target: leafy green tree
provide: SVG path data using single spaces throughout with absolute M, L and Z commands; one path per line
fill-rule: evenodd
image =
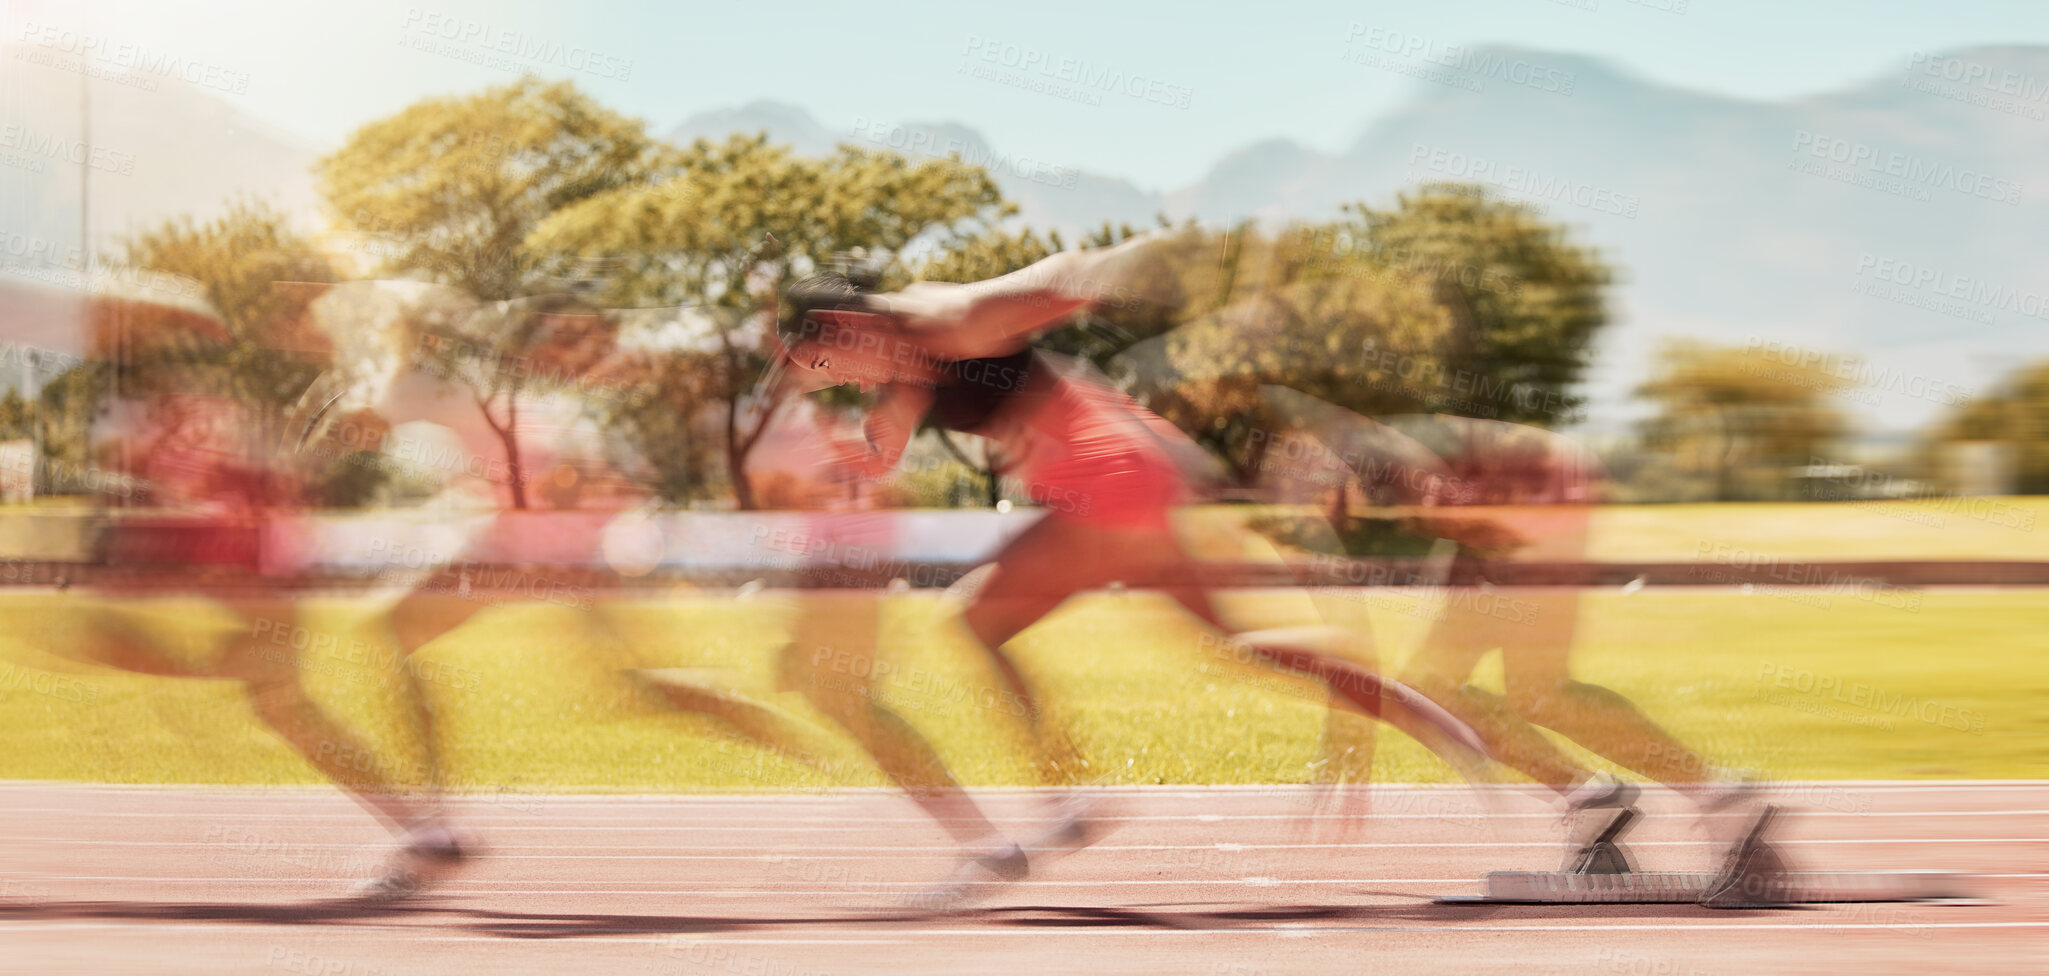
M 1326 229 L 1338 267 L 1359 252 L 1376 266 L 1430 282 L 1438 302 L 1453 311 L 1458 328 L 1445 352 L 1448 375 L 1490 392 L 1487 402 L 1500 408 L 1487 418 L 1549 427 L 1572 418 L 1584 400 L 1571 392 L 1590 361 L 1592 340 L 1607 321 L 1605 290 L 1613 275 L 1594 250 L 1571 242 L 1562 226 L 1545 221 L 1533 206 L 1492 196 L 1481 186 L 1438 182 L 1399 196 L 1395 208 L 1383 210 L 1360 203 L 1346 208 L 1353 218 Z
M 55 377 L 40 389 L 34 412 L 40 431 L 42 463 L 37 493 L 68 494 L 83 491 L 82 475 L 106 460 L 95 456 L 91 432 L 111 391 L 113 367 L 105 361 L 87 359 Z M 126 470 L 117 464 L 103 465 L 109 470 Z
M 1746 495 L 1767 497 L 1781 493 L 1786 469 L 1805 465 L 1845 432 L 1845 418 L 1826 401 L 1854 384 L 1836 371 L 1813 365 L 1790 365 L 1767 358 L 1754 349 L 1680 341 L 1667 344 L 1659 354 L 1652 378 L 1636 391 L 1659 408 L 1642 433 L 1647 448 L 1669 454 L 1680 474 L 1708 479 L 1714 500 L 1736 500 Z
M 1932 470 L 1940 468 L 1932 454 L 1934 446 L 1968 440 L 2005 444 L 2012 452 L 2017 491 L 2027 494 L 2049 494 L 2049 363 L 2036 363 L 2018 370 L 1990 393 L 1959 405 L 1933 428 L 1924 451 L 1924 465 Z
M 1442 366 L 1438 350 L 1453 327 L 1448 310 L 1438 303 L 1430 285 L 1404 272 L 1380 269 L 1366 253 L 1352 255 L 1345 266 L 1335 268 L 1308 246 L 1312 231 L 1298 228 L 1270 237 L 1247 226 L 1220 233 L 1189 227 L 1160 237 L 1120 288 L 1137 300 L 1126 303 L 1124 330 L 1149 337 L 1120 352 L 1113 370 L 1137 396 L 1226 462 L 1239 484 L 1257 482 L 1266 450 L 1287 420 L 1274 414 L 1264 387 L 1285 386 L 1363 413 L 1413 409 L 1426 395 L 1411 382 L 1421 366 L 1434 373 Z
M 858 249 L 887 260 L 918 241 L 946 245 L 1012 212 L 986 172 L 953 159 L 919 160 L 846 146 L 824 159 L 800 158 L 760 136 L 734 136 L 721 144 L 701 139 L 680 154 L 680 173 L 662 181 L 618 187 L 566 209 L 541 224 L 527 240 L 530 251 L 554 254 L 558 270 L 583 262 L 602 262 L 611 269 L 605 299 L 620 306 L 689 306 L 693 313 L 677 318 L 678 327 L 703 330 L 686 340 L 716 351 L 691 360 L 712 373 L 702 379 L 664 371 L 677 386 L 637 400 L 615 401 L 607 408 L 611 424 L 644 437 L 668 422 L 626 417 L 622 412 L 665 409 L 688 389 L 726 406 L 725 460 L 735 499 L 745 509 L 757 503 L 744 472 L 746 459 L 774 414 L 774 408 L 751 410 L 748 396 L 766 363 L 764 311 L 785 283 L 830 261 L 836 253 Z M 638 445 L 651 462 L 663 454 L 644 442 Z
M 31 437 L 34 420 L 34 411 L 29 401 L 22 397 L 18 389 L 10 388 L 4 398 L 0 398 L 0 440 L 15 440 Z
M 521 395 L 534 392 L 538 375 L 556 386 L 577 382 L 572 371 L 600 358 L 582 354 L 613 341 L 605 316 L 583 316 L 566 337 L 561 313 L 577 299 L 564 294 L 563 261 L 534 230 L 556 214 L 625 187 L 649 185 L 679 170 L 680 153 L 646 134 L 644 122 L 608 111 L 567 82 L 549 83 L 530 77 L 469 96 L 426 99 L 356 131 L 341 149 L 317 163 L 322 193 L 341 227 L 369 235 L 389 257 L 382 270 L 457 286 L 485 304 L 469 312 L 428 322 L 414 348 L 421 365 L 468 385 L 482 415 L 505 445 L 515 507 L 526 508 L 525 481 L 516 432 Z
M 188 217 L 168 221 L 125 240 L 122 263 L 136 269 L 180 276 L 197 282 L 226 332 L 224 344 L 202 343 L 179 350 L 163 349 L 161 337 L 176 330 L 176 310 L 148 308 L 129 302 L 122 327 L 137 341 L 123 341 L 117 354 L 124 377 L 151 382 L 136 372 L 170 369 L 181 374 L 184 391 L 229 397 L 240 407 L 251 430 L 257 431 L 257 449 L 268 451 L 279 445 L 277 423 L 326 366 L 326 344 L 305 327 L 302 316 L 309 293 L 290 284 L 333 282 L 336 270 L 312 242 L 293 229 L 287 216 L 265 202 L 245 199 L 231 202 L 223 214 L 203 223 Z M 163 321 L 133 321 L 154 314 Z M 181 382 L 158 375 L 157 382 Z
M 340 149 L 316 163 L 321 192 L 340 227 L 370 236 L 389 257 L 382 271 L 456 285 L 485 301 L 503 301 L 554 289 L 555 283 L 544 276 L 548 256 L 527 246 L 532 231 L 557 211 L 621 187 L 654 181 L 677 170 L 677 151 L 646 134 L 644 122 L 608 111 L 567 82 L 545 82 L 528 77 L 472 95 L 425 99 L 357 130 Z

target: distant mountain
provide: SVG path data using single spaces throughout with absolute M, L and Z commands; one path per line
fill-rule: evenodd
M 680 145 L 687 145 L 699 138 L 720 141 L 735 133 L 768 132 L 774 143 L 790 145 L 799 155 L 818 156 L 827 155 L 844 136 L 831 132 L 803 109 L 786 103 L 759 100 L 735 109 L 725 109 L 699 113 L 687 118 L 666 134 L 668 139 Z
M 1475 182 L 1534 203 L 1599 247 L 1626 275 L 1615 291 L 1618 321 L 1606 334 L 1590 390 L 1603 410 L 1619 416 L 1661 337 L 1684 336 L 1762 348 L 1862 355 L 1864 366 L 1839 366 L 1872 384 L 1840 405 L 1895 426 L 1919 423 L 2015 361 L 2049 356 L 2049 48 L 1995 47 L 1946 52 L 1842 92 L 1785 102 L 1750 102 L 1677 89 L 1634 77 L 1593 58 L 1511 48 L 1482 48 L 1442 76 L 1484 85 L 1420 82 L 1401 109 L 1370 121 L 1349 150 L 1331 157 L 1287 142 L 1260 142 L 1221 161 L 1199 182 L 1168 196 L 1172 217 L 1325 218 L 1351 200 L 1390 204 L 1398 190 L 1433 178 Z M 1535 65 L 1572 79 L 1570 94 L 1513 83 L 1513 69 L 1489 76 L 1480 65 Z M 2018 95 L 1948 82 L 1942 76 L 1977 68 Z
M 773 101 L 756 101 L 736 109 L 700 113 L 689 117 L 666 134 L 673 141 L 685 143 L 700 137 L 720 139 L 734 133 L 767 132 L 774 143 L 788 144 L 801 155 L 824 156 L 841 142 L 877 149 L 893 149 L 913 155 L 941 157 L 958 152 L 965 161 L 986 167 L 995 177 L 1006 198 L 1020 205 L 1019 220 L 1034 227 L 1060 230 L 1071 237 L 1109 222 L 1150 226 L 1165 207 L 1161 196 L 1141 190 L 1127 180 L 1082 171 L 1035 157 L 1030 152 L 994 148 L 978 131 L 961 123 L 858 119 L 853 129 L 831 130 L 800 107 Z
M 41 242 L 41 252 L 11 247 L 0 253 L 0 265 L 52 278 L 80 251 L 81 160 L 89 173 L 91 230 L 97 254 L 104 259 L 117 238 L 177 215 L 209 215 L 236 194 L 265 198 L 292 212 L 312 217 L 318 205 L 310 165 L 322 150 L 236 108 L 233 95 L 192 85 L 170 75 L 92 71 L 88 109 L 81 108 L 81 79 L 76 58 L 29 44 L 0 45 L 0 86 L 4 86 L 4 124 L 0 124 L 0 223 L 11 234 Z M 56 268 L 43 255 L 59 253 Z M 89 112 L 90 134 L 81 119 Z
M 1401 189 L 1438 178 L 1479 183 L 1534 204 L 1605 254 L 1623 272 L 1590 386 L 1597 427 L 1615 425 L 1640 408 L 1627 393 L 1644 379 L 1659 339 L 1682 336 L 1783 351 L 1863 355 L 1855 375 L 1871 384 L 1841 406 L 1896 429 L 1920 423 L 2019 362 L 2049 357 L 2049 47 L 1977 47 L 1922 57 L 1843 91 L 1772 103 L 1734 99 L 1661 85 L 1591 57 L 1507 47 L 1462 50 L 1441 62 L 1359 64 L 1418 78 L 1400 107 L 1360 121 L 1351 147 L 1331 154 L 1278 138 L 1254 141 L 1218 160 L 1201 180 L 1163 194 L 1037 157 L 1028 147 L 996 146 L 964 123 L 860 119 L 848 130 L 826 126 L 800 107 L 766 100 L 689 117 L 665 134 L 678 141 L 756 131 L 818 156 L 842 141 L 933 157 L 954 153 L 991 171 L 1026 223 L 1074 235 L 1108 221 L 1150 225 L 1157 213 L 1208 221 L 1328 219 L 1349 201 L 1390 204 Z M 91 219 L 96 248 L 172 215 L 207 215 L 238 192 L 263 196 L 309 218 L 318 212 L 310 165 L 323 151 L 240 111 L 233 96 L 166 77 L 96 75 L 91 82 Z M 80 75 L 73 64 L 30 45 L 0 46 L 5 115 L 0 121 L 0 274 L 58 283 L 79 250 Z
M 1420 79 L 1400 108 L 1366 121 L 1349 150 L 1330 155 L 1281 138 L 1255 142 L 1220 159 L 1199 181 L 1160 196 L 1098 174 L 1060 172 L 1055 178 L 990 148 L 974 131 L 953 123 L 868 128 L 845 136 L 872 143 L 963 148 L 963 158 L 989 166 L 1029 223 L 1072 232 L 1111 220 L 1149 223 L 1154 212 L 1215 222 L 1329 219 L 1350 201 L 1390 205 L 1400 190 L 1432 179 L 1476 182 L 1536 205 L 1602 251 L 1623 273 L 1614 293 L 1615 316 L 1589 381 L 1595 427 L 1614 426 L 1642 407 L 1628 393 L 1645 378 L 1659 340 L 1679 336 L 1757 347 L 1787 356 L 1856 354 L 1865 362 L 1827 361 L 1868 384 L 1844 398 L 1841 408 L 1895 428 L 1920 424 L 2016 362 L 2049 356 L 2049 47 L 1977 47 L 1931 55 L 1844 91 L 1782 102 L 1747 101 L 1680 89 L 1641 78 L 1597 58 L 1509 47 L 1474 48 L 1434 61 L 1373 63 Z M 760 103 L 720 117 L 743 128 L 807 134 L 816 146 L 825 128 L 792 106 Z M 1950 76 L 1991 79 L 1973 86 Z

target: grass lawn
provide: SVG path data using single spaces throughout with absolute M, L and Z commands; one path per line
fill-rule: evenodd
M 1846 592 L 1652 590 L 1626 595 L 1610 588 L 1583 596 L 1576 665 L 1581 678 L 1614 688 L 1713 761 L 1780 778 L 2049 778 L 2049 668 L 2039 636 L 2049 632 L 2049 602 L 2040 591 L 1918 591 L 1875 603 Z M 766 593 L 747 600 L 688 592 L 613 608 L 631 650 L 596 643 L 573 610 L 541 604 L 493 609 L 421 651 L 449 778 L 460 785 L 549 790 L 711 790 L 881 784 L 843 737 L 820 724 L 810 740 L 848 772 L 822 773 L 734 738 L 713 718 L 676 712 L 619 672 L 622 665 L 683 669 L 703 681 L 772 703 L 792 718 L 818 720 L 805 702 L 775 690 L 773 651 L 782 641 L 791 603 Z M 1326 716 L 1320 689 L 1291 678 L 1229 666 L 1203 655 L 1200 631 L 1154 596 L 1104 594 L 1075 602 L 1021 638 L 1019 653 L 1102 777 L 1112 783 L 1268 783 L 1308 780 Z M 150 783 L 288 784 L 320 782 L 316 774 L 255 718 L 237 685 L 219 680 L 140 676 L 72 663 L 49 652 L 76 644 L 97 599 L 76 594 L 0 593 L 0 726 L 11 746 L 0 757 L 0 778 Z M 966 782 L 988 785 L 1031 782 L 1015 756 L 1008 708 L 987 706 L 988 673 L 945 629 L 935 596 L 907 593 L 884 606 L 885 701 L 931 737 Z M 336 597 L 310 601 L 303 622 L 326 639 L 304 658 L 308 686 L 339 715 L 371 733 L 381 763 L 413 763 L 388 693 L 394 685 L 372 600 Z M 1393 591 L 1320 591 L 1316 599 L 1331 620 L 1372 633 L 1385 661 L 1401 661 L 1427 628 L 1435 598 Z M 132 602 L 115 611 L 176 638 L 196 662 L 237 622 L 200 600 Z M 1381 781 L 1452 782 L 1451 771 L 1397 732 L 1382 733 L 1374 773 Z M 1247 592 L 1229 597 L 1245 613 L 1277 615 L 1294 596 Z M 1481 667 L 1480 684 L 1501 687 L 1498 654 Z

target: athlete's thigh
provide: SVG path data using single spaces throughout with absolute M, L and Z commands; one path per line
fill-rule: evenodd
M 1442 604 L 1431 610 L 1429 628 L 1421 644 L 1403 669 L 1404 676 L 1413 682 L 1427 686 L 1456 687 L 1466 683 L 1484 656 L 1501 645 L 1501 633 L 1485 615 L 1474 612 L 1475 599 L 1485 595 L 1478 586 L 1461 586 L 1446 589 Z
M 1474 612 L 1485 616 L 1498 636 L 1503 650 L 1504 678 L 1510 690 L 1553 687 L 1570 679 L 1570 655 L 1577 631 L 1581 600 L 1577 588 L 1549 586 L 1545 587 L 1506 587 L 1495 589 L 1493 602 L 1475 607 Z

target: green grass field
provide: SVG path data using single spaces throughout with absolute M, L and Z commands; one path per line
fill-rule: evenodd
M 1608 590 L 1584 596 L 1576 667 L 1581 678 L 1611 686 L 1715 762 L 1788 778 L 2049 778 L 2049 669 L 2039 638 L 2049 631 L 2049 602 L 2040 591 L 1923 591 L 1868 601 L 1852 593 Z M 621 673 L 620 665 L 683 669 L 701 681 L 771 702 L 797 719 L 816 717 L 796 695 L 776 692 L 773 663 L 792 604 L 765 594 L 751 600 L 689 593 L 615 607 L 631 661 L 592 643 L 575 612 L 546 604 L 492 609 L 422 651 L 449 780 L 463 786 L 547 790 L 652 791 L 880 785 L 847 741 L 820 724 L 812 741 L 852 772 L 827 775 L 733 738 L 714 719 L 675 711 Z M 1020 639 L 1019 654 L 1088 755 L 1098 778 L 1111 783 L 1289 783 L 1309 780 L 1326 717 L 1321 690 L 1293 678 L 1222 665 L 1200 653 L 1200 632 L 1163 600 L 1143 595 L 1098 595 L 1073 603 Z M 138 783 L 317 784 L 312 769 L 255 719 L 237 684 L 220 680 L 147 677 L 72 663 L 52 652 L 76 645 L 98 600 L 76 594 L 0 593 L 0 726 L 11 745 L 0 759 L 0 777 Z M 978 707 L 990 679 L 973 654 L 946 635 L 936 597 L 913 594 L 887 600 L 881 646 L 893 670 L 882 697 L 932 738 L 965 781 L 985 785 L 1026 783 L 1005 708 Z M 304 658 L 307 685 L 338 714 L 371 733 L 382 762 L 413 763 L 389 695 L 395 675 L 373 662 L 387 645 L 376 633 L 379 605 L 365 599 L 312 600 L 304 623 L 334 640 Z M 1384 661 L 1399 662 L 1421 638 L 1434 602 L 1398 591 L 1321 591 L 1316 600 L 1332 621 L 1372 632 Z M 132 602 L 116 611 L 177 638 L 196 661 L 234 621 L 200 600 Z M 1381 733 L 1374 778 L 1407 782 L 1453 781 L 1451 771 L 1399 733 Z M 1276 614 L 1290 597 L 1250 592 L 1230 597 L 1244 612 Z M 1501 686 L 1498 654 L 1482 667 L 1480 684 Z

